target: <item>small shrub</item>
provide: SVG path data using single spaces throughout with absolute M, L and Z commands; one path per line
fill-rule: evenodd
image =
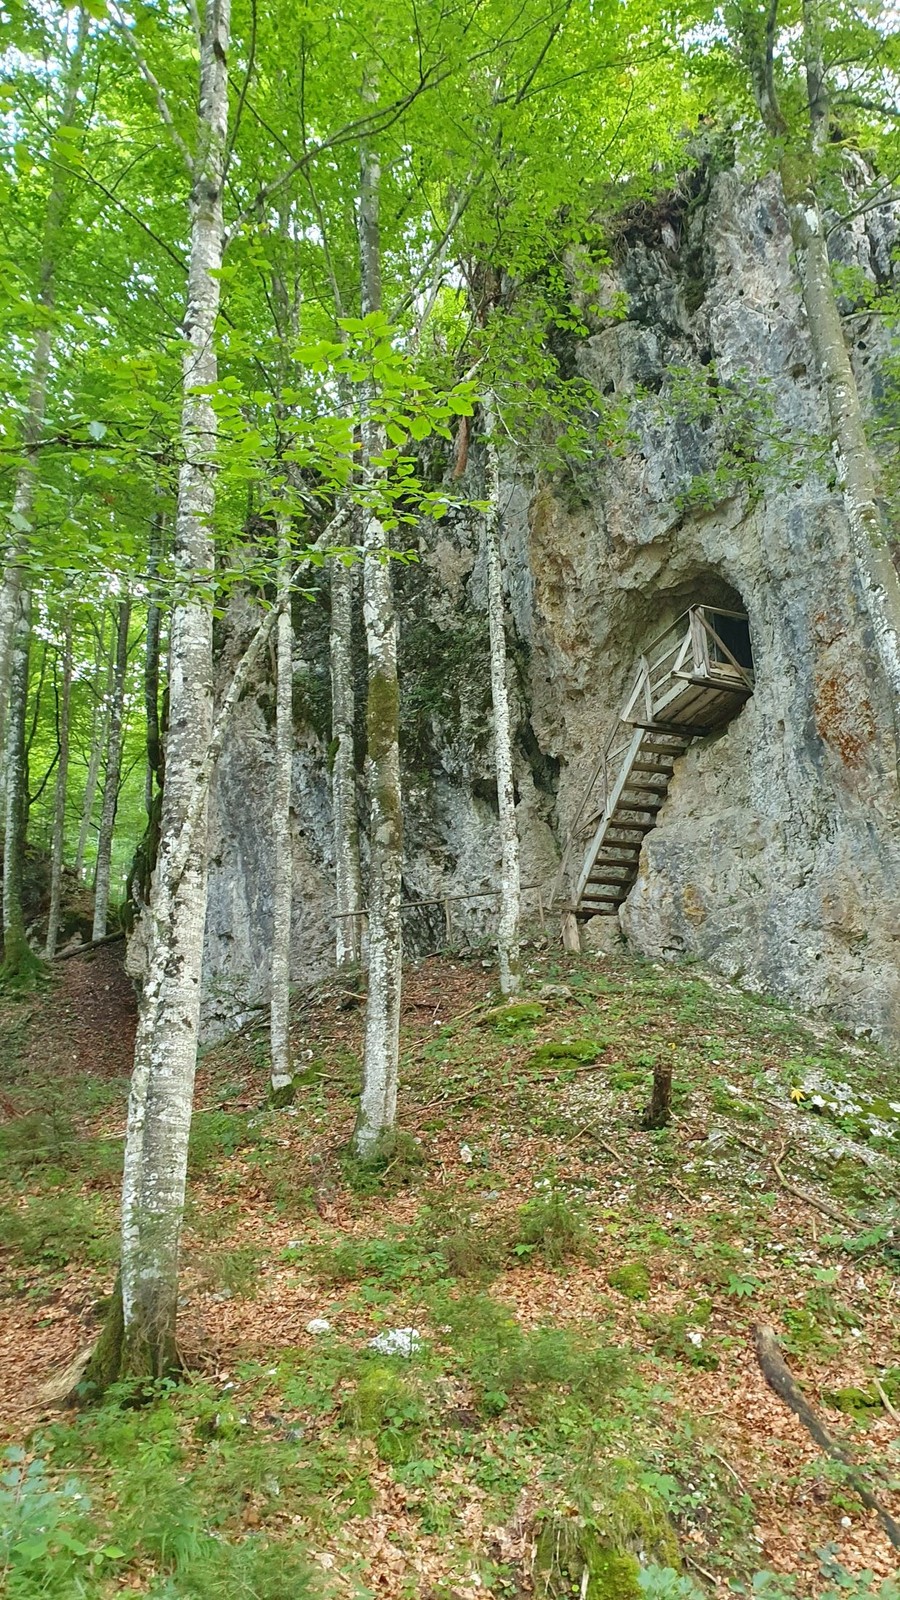
M 487 1282 L 502 1271 L 508 1260 L 510 1248 L 508 1225 L 501 1219 L 492 1219 L 492 1223 L 439 1200 L 435 1205 L 424 1209 L 419 1224 L 424 1241 L 440 1255 L 450 1278 Z
M 334 1285 L 376 1279 L 387 1288 L 397 1289 L 411 1282 L 439 1275 L 442 1264 L 424 1250 L 421 1241 L 413 1234 L 393 1231 L 374 1239 L 339 1239 L 335 1243 L 312 1246 L 308 1253 L 308 1259 L 318 1277 Z
M 372 1365 L 360 1378 L 351 1394 L 341 1404 L 341 1423 L 354 1432 L 374 1437 L 380 1458 L 393 1463 L 404 1463 L 415 1455 L 419 1437 L 428 1414 L 423 1395 L 404 1375 L 385 1365 Z
M 49 1482 L 43 1459 L 26 1462 L 23 1450 L 13 1447 L 4 1453 L 0 1478 L 0 1585 L 7 1600 L 37 1600 L 41 1596 L 73 1596 L 90 1594 L 105 1567 L 108 1571 L 126 1552 L 116 1546 L 102 1544 L 89 1520 L 89 1502 L 80 1483 L 72 1479 L 60 1486 Z
M 513 1254 L 518 1260 L 526 1261 L 537 1256 L 549 1267 L 558 1268 L 568 1260 L 589 1255 L 591 1241 L 585 1210 L 556 1189 L 530 1200 L 519 1210 L 515 1225 L 515 1240 L 512 1247 Z
M 646 1300 L 650 1286 L 650 1273 L 643 1262 L 634 1261 L 620 1266 L 609 1273 L 607 1279 L 609 1285 L 631 1300 Z
M 351 1149 L 346 1152 L 342 1161 L 342 1170 L 345 1181 L 354 1193 L 364 1197 L 410 1185 L 418 1175 L 425 1159 L 421 1145 L 413 1136 L 399 1128 L 382 1136 L 373 1152 L 363 1162 Z
M 622 1351 L 600 1344 L 579 1330 L 545 1327 L 525 1331 L 510 1311 L 486 1295 L 476 1295 L 461 1299 L 441 1299 L 433 1306 L 434 1321 L 443 1328 L 459 1353 L 464 1372 L 474 1387 L 479 1408 L 491 1416 L 503 1412 L 512 1401 L 532 1412 L 558 1400 L 560 1394 L 569 1395 L 591 1410 L 596 1410 L 624 1382 L 627 1368 Z
M 116 1182 L 121 1172 L 123 1148 L 121 1140 L 84 1138 L 79 1135 L 68 1112 L 58 1107 L 47 1110 L 33 1111 L 11 1119 L 0 1126 L 0 1171 L 13 1180 L 39 1177 L 44 1183 L 63 1184 L 70 1183 L 74 1174 L 85 1180 Z
M 649 1335 L 652 1348 L 657 1355 L 706 1370 L 717 1370 L 719 1365 L 718 1356 L 706 1345 L 702 1329 L 711 1314 L 711 1301 L 699 1301 L 692 1309 L 677 1313 L 669 1317 L 640 1314 L 638 1320 Z

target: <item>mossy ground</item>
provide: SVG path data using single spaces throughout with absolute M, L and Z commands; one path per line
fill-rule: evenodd
M 126 1592 L 203 1597 L 220 1586 L 281 1600 L 279 1553 L 296 1594 L 511 1597 L 541 1592 L 533 1561 L 542 1528 L 586 1528 L 597 1596 L 650 1558 L 722 1596 L 762 1567 L 796 1575 L 798 1597 L 822 1594 L 818 1551 L 829 1546 L 849 1570 L 891 1571 L 891 1554 L 877 1527 L 762 1380 L 752 1352 L 752 1324 L 772 1321 L 807 1392 L 878 1480 L 883 1499 L 898 1514 L 896 1423 L 882 1405 L 846 1405 L 847 1394 L 896 1396 L 898 1232 L 896 1155 L 882 1127 L 863 1137 L 791 1095 L 800 1083 L 841 1081 L 866 1102 L 894 1097 L 897 1067 L 884 1055 L 688 970 L 530 952 L 525 992 L 509 1018 L 481 961 L 428 961 L 407 974 L 401 1107 L 417 1160 L 388 1160 L 363 1188 L 344 1160 L 355 1111 L 362 1010 L 327 985 L 296 1010 L 294 1046 L 317 1064 L 290 1107 L 270 1108 L 264 1038 L 243 1037 L 204 1056 L 198 1076 L 179 1340 L 192 1382 L 161 1387 L 154 1403 L 48 1416 L 39 1385 L 90 1341 L 112 1281 L 125 1082 L 107 1052 L 99 1078 L 82 1048 L 73 1063 L 49 1011 L 55 995 L 8 1003 L 0 1021 L 5 1090 L 14 1113 L 0 1124 L 5 1286 L 0 1308 L 0 1389 L 7 1435 L 44 1463 L 51 1489 L 78 1477 L 91 1503 L 78 1511 L 95 1600 Z M 654 1064 L 662 1058 L 675 1066 L 674 1124 L 660 1134 L 640 1131 Z M 368 1349 L 376 1334 L 414 1327 L 422 1339 L 408 1361 Z

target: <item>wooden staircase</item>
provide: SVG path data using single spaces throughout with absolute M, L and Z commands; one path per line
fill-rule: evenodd
M 747 618 L 742 614 L 694 605 L 641 656 L 635 684 L 597 764 L 567 840 L 553 897 L 564 911 L 582 919 L 617 913 L 637 878 L 644 838 L 656 825 L 678 759 L 693 739 L 729 721 L 752 693 L 754 684 Z M 569 888 L 566 882 L 569 863 L 581 857 L 578 877 Z
M 633 734 L 593 838 L 586 852 L 575 893 L 576 910 L 582 916 L 615 914 L 636 880 L 644 837 L 655 827 L 657 815 L 665 800 L 676 759 L 688 746 L 689 736 L 647 728 L 638 730 Z

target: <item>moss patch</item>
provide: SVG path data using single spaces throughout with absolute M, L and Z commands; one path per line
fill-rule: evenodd
M 484 1022 L 502 1033 L 513 1033 L 531 1026 L 545 1017 L 545 1008 L 541 1003 L 524 1001 L 496 1008 L 486 1014 Z
M 605 1545 L 596 1531 L 579 1519 L 555 1515 L 543 1519 L 536 1541 L 533 1568 L 535 1594 L 553 1600 L 574 1595 L 590 1600 L 640 1600 L 641 1592 L 638 1582 L 639 1566 L 637 1560 L 629 1554 L 616 1551 Z
M 589 1064 L 597 1060 L 607 1047 L 605 1043 L 587 1038 L 549 1040 L 540 1046 L 530 1058 L 530 1064 L 537 1067 L 569 1062 Z
M 626 1263 L 612 1271 L 608 1276 L 607 1280 L 611 1287 L 617 1290 L 630 1300 L 643 1300 L 647 1298 L 650 1286 L 650 1275 L 644 1262 L 636 1262 Z

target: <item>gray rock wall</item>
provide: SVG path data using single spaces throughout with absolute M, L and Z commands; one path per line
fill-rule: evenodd
M 900 1036 L 900 804 L 896 710 L 881 677 L 857 586 L 844 518 L 822 445 L 825 414 L 792 275 L 787 225 L 775 185 L 723 172 L 688 206 L 646 213 L 622 228 L 604 292 L 628 296 L 625 320 L 600 320 L 574 354 L 581 373 L 628 413 L 627 436 L 571 481 L 537 482 L 510 462 L 506 538 L 524 880 L 548 886 L 592 765 L 614 722 L 642 647 L 691 601 L 744 604 L 750 617 L 757 681 L 755 695 L 725 731 L 696 742 L 680 761 L 620 923 L 630 945 L 652 957 L 700 959 L 733 978 L 887 1036 Z M 398 570 L 407 815 L 406 892 L 413 900 L 480 892 L 486 898 L 453 904 L 454 921 L 474 936 L 490 932 L 498 863 L 491 761 L 483 574 L 473 519 L 460 511 L 440 524 L 416 566 Z M 264 687 L 243 703 L 217 778 L 213 807 L 214 856 L 208 929 L 208 1023 L 221 1027 L 266 990 L 271 843 L 266 826 L 271 774 L 271 738 Z M 298 980 L 326 967 L 332 939 L 327 728 L 299 727 L 295 767 L 296 855 L 295 966 Z M 889 276 L 896 219 L 889 209 L 856 220 L 836 241 L 841 259 L 882 280 Z M 886 345 L 877 321 L 855 320 L 862 391 L 878 404 Z M 322 604 L 315 627 L 299 618 L 297 651 L 324 682 Z M 443 927 L 443 909 L 431 907 L 408 918 L 410 938 L 424 947 Z M 695 397 L 714 370 L 717 393 L 708 408 Z

